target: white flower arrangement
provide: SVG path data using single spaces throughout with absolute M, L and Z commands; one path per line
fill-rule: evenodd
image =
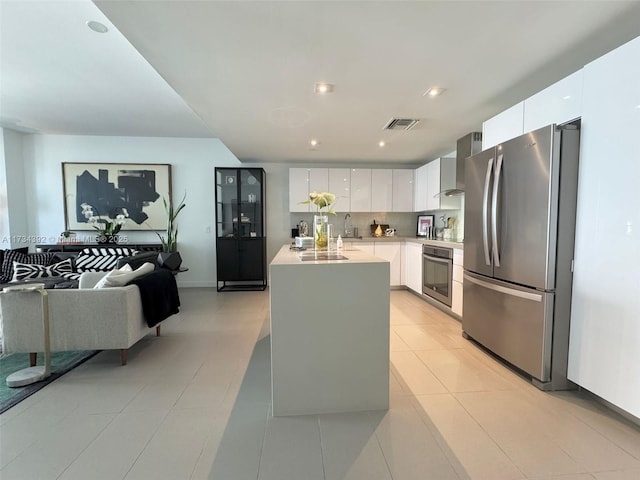
M 324 213 L 331 214 L 335 215 L 336 213 L 331 207 L 336 199 L 336 195 L 332 193 L 326 192 L 314 192 L 309 193 L 309 199 L 299 203 L 302 204 L 311 204 L 311 203 L 315 205 L 318 213 Z M 327 210 L 322 210 L 327 207 Z
M 107 236 L 112 236 L 117 234 L 126 223 L 127 219 L 129 216 L 128 212 L 126 208 L 121 208 L 122 213 L 116 215 L 115 220 L 105 219 L 101 218 L 97 210 L 89 204 L 84 203 L 80 205 L 81 207 L 83 216 L 87 219 L 88 223 L 102 235 Z M 94 209 L 97 212 L 94 214 Z

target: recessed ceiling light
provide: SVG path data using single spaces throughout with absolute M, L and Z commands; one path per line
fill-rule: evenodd
M 325 94 L 330 93 L 334 90 L 334 85 L 332 84 L 319 82 L 315 84 L 314 88 L 314 92 L 318 94 Z
M 310 143 L 311 147 L 315 147 L 317 146 L 319 142 L 315 139 L 311 139 L 313 140 L 310 140 L 309 145 Z
M 386 145 L 386 142 L 382 140 L 378 142 L 378 146 L 382 148 L 383 147 Z
M 565 100 L 570 100 L 572 98 L 571 95 L 565 95 L 567 96 L 563 96 L 562 99 Z
M 446 89 L 441 87 L 434 86 L 434 87 L 429 88 L 428 90 L 424 92 L 423 96 L 435 97 L 440 95 L 446 91 Z
M 104 33 L 108 32 L 108 28 L 103 24 L 99 22 L 95 21 L 87 21 L 86 23 L 89 28 L 94 31 L 98 33 Z

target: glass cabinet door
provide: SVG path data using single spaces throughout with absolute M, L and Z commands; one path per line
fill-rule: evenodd
M 263 185 L 262 170 L 258 169 L 240 169 L 239 200 L 240 216 L 242 220 L 240 231 L 240 237 L 259 238 L 263 237 L 264 232 L 263 227 L 263 218 L 262 191 Z
M 262 238 L 264 234 L 263 202 L 264 172 L 260 169 L 232 169 L 218 168 L 216 172 L 216 233 L 218 238 Z
M 237 238 L 237 229 L 234 224 L 237 223 L 237 204 L 238 194 L 237 173 L 236 169 L 216 169 L 216 235 L 220 238 Z

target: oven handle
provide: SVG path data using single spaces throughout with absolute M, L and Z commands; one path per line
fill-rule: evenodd
M 426 258 L 433 261 L 447 264 L 450 263 L 452 263 L 452 259 L 444 259 L 439 257 L 435 257 L 425 254 L 423 254 L 423 258 Z

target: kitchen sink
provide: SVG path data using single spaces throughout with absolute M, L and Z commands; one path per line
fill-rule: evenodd
M 319 261 L 342 260 L 348 260 L 348 258 L 342 255 L 337 253 L 332 253 L 322 252 L 320 253 L 310 252 L 308 253 L 300 253 L 299 257 L 301 261 Z

